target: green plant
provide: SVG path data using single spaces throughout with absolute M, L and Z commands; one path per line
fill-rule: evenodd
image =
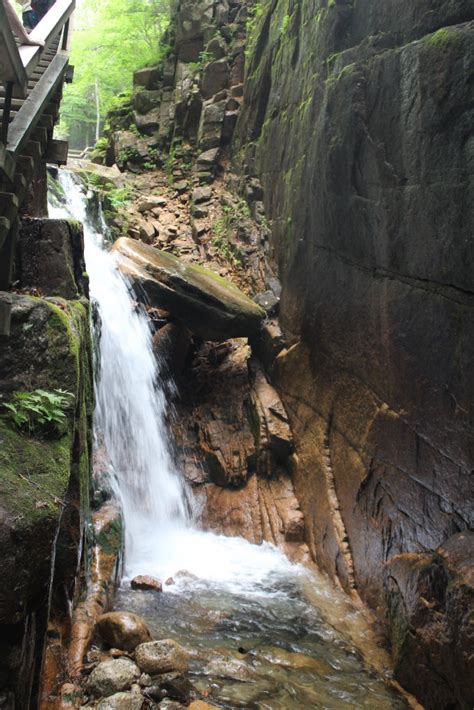
M 129 203 L 133 198 L 133 191 L 128 187 L 124 187 L 120 188 L 111 188 L 106 197 L 107 197 L 109 203 L 114 210 L 117 210 L 122 207 Z
M 235 240 L 235 236 L 239 226 L 243 220 L 250 219 L 251 215 L 250 209 L 245 200 L 241 199 L 237 203 L 225 204 L 222 207 L 222 214 L 212 225 L 213 236 L 211 240 L 212 245 L 217 249 L 222 256 L 236 266 L 241 267 L 244 265 L 244 254 Z
M 13 396 L 9 402 L 0 403 L 1 409 L 6 410 L 3 414 L 14 426 L 31 434 L 38 434 L 61 435 L 64 431 L 64 425 L 66 417 L 66 411 L 71 399 L 75 396 L 69 392 L 59 389 L 52 391 L 38 389 L 31 392 L 21 391 L 15 392 Z
M 283 18 L 282 23 L 280 27 L 280 35 L 285 35 L 289 27 L 291 19 L 289 14 L 285 14 Z

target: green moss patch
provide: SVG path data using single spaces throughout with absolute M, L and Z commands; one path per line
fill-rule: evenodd
M 51 516 L 56 517 L 69 482 L 72 440 L 70 435 L 66 435 L 62 439 L 45 441 L 25 435 L 13 429 L 5 422 L 0 420 L 0 499 L 3 507 L 13 517 L 17 518 L 17 524 L 23 520 L 28 526 L 42 518 Z

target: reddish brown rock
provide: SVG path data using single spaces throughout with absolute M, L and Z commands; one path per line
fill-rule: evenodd
M 153 590 L 159 592 L 163 592 L 162 584 L 159 580 L 151 576 L 145 575 L 140 575 L 135 577 L 131 581 L 131 588 L 137 590 Z
M 145 622 L 142 618 L 135 614 L 127 612 L 110 612 L 101 616 L 97 622 L 95 630 L 99 637 L 112 647 L 131 652 L 139 645 L 151 640 L 151 635 Z
M 158 330 L 153 337 L 153 349 L 157 358 L 159 363 L 170 373 L 175 376 L 180 374 L 183 370 L 192 341 L 192 337 L 190 331 L 179 323 L 172 322 L 165 325 Z

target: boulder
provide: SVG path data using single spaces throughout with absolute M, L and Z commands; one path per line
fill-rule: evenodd
M 140 199 L 137 205 L 138 212 L 142 213 L 156 209 L 160 209 L 166 207 L 167 203 L 167 199 L 161 196 L 157 195 L 148 195 L 140 198 Z
M 136 646 L 150 640 L 151 636 L 145 621 L 139 616 L 132 613 L 120 611 L 106 613 L 101 616 L 97 622 L 95 629 L 96 634 L 111 647 L 118 648 L 130 652 L 134 650 Z
M 218 36 L 214 36 L 206 46 L 206 53 L 213 55 L 214 60 L 221 59 L 226 56 L 226 49 L 224 41 Z
M 133 284 L 143 290 L 152 305 L 169 310 L 178 319 L 194 334 L 206 340 L 223 340 L 236 337 L 250 337 L 258 332 L 266 313 L 233 284 L 212 272 L 198 265 L 184 263 L 174 256 L 123 236 L 115 242 L 113 249 L 117 255 L 118 266 L 122 273 L 131 279 Z
M 70 220 L 22 218 L 18 243 L 18 257 L 21 262 L 21 279 L 20 284 L 22 288 L 37 288 L 46 296 L 60 296 L 69 300 L 88 295 L 88 283 L 83 252 L 83 229 L 80 223 Z
M 221 139 L 224 120 L 226 110 L 227 100 L 225 99 L 216 103 L 211 100 L 204 103 L 201 114 L 198 132 L 198 140 L 199 146 L 202 151 L 206 151 L 212 148 L 218 148 L 221 144 Z
M 143 705 L 144 699 L 141 695 L 133 693 L 128 693 L 120 692 L 100 701 L 97 706 L 97 710 L 141 710 Z
M 152 109 L 146 113 L 142 114 L 135 111 L 134 115 L 135 123 L 140 133 L 147 135 L 153 135 L 159 129 L 161 113 L 161 108 L 157 107 Z
M 141 670 L 152 675 L 177 671 L 186 671 L 188 667 L 188 661 L 189 655 L 187 651 L 175 641 L 170 639 L 165 639 L 142 644 L 136 648 L 135 655 L 136 661 Z
M 154 334 L 153 341 L 153 349 L 160 366 L 162 367 L 174 376 L 179 375 L 184 368 L 187 356 L 192 342 L 192 338 L 189 330 L 178 323 L 167 323 Z
M 155 88 L 159 83 L 163 76 L 163 68 L 159 65 L 156 66 L 146 67 L 135 72 L 133 76 L 133 85 L 143 87 L 148 90 Z
M 228 62 L 226 58 L 223 58 L 210 63 L 205 67 L 201 84 L 201 94 L 206 99 L 211 97 L 228 87 L 230 70 Z
M 135 110 L 140 114 L 146 114 L 151 110 L 159 105 L 161 98 L 161 91 L 154 91 L 144 90 L 136 93 L 133 98 L 133 106 Z
M 118 658 L 99 663 L 94 669 L 88 679 L 86 685 L 86 689 L 88 693 L 96 697 L 107 697 L 124 690 L 128 690 L 140 677 L 140 671 L 136 664 L 131 660 L 127 658 Z
M 152 590 L 162 592 L 162 583 L 157 579 L 151 576 L 145 575 L 141 575 L 134 577 L 131 581 L 131 588 L 135 590 Z
M 199 187 L 194 189 L 192 193 L 192 200 L 194 204 L 200 204 L 204 202 L 208 202 L 211 198 L 212 194 L 212 187 Z

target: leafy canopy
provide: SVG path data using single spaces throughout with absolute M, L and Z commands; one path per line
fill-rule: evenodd
M 97 119 L 96 91 L 98 92 L 100 125 L 102 126 L 106 114 L 118 94 L 131 90 L 133 72 L 147 65 L 156 63 L 162 58 L 166 50 L 162 42 L 163 33 L 169 22 L 169 0 L 83 0 L 76 10 L 74 18 L 74 29 L 71 42 L 71 63 L 75 68 L 74 82 L 66 87 L 61 112 L 62 118 L 58 133 L 64 137 L 68 137 L 73 147 L 86 147 L 94 142 Z

